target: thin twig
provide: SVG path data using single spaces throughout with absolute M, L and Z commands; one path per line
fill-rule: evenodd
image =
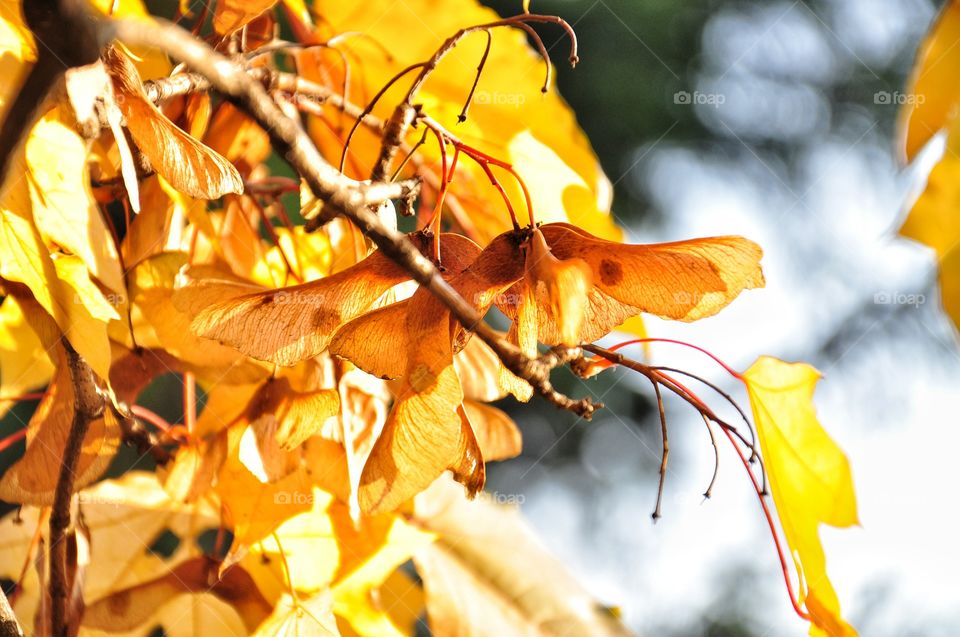
M 714 469 L 713 474 L 707 488 L 704 492 L 703 495 L 705 499 L 710 499 L 712 495 L 712 491 L 715 485 L 718 476 L 720 459 L 719 458 L 719 449 L 713 429 L 710 420 L 703 414 L 701 414 L 710 438 L 714 453 Z
M 665 482 L 669 453 L 668 432 L 663 399 L 658 382 L 652 382 L 656 397 L 658 408 L 661 428 L 662 444 L 662 455 L 659 470 L 659 479 L 656 503 L 655 509 L 652 515 L 654 522 L 661 518 L 661 508 Z

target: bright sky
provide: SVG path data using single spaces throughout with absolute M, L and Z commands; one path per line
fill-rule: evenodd
M 890 66 L 902 70 L 907 62 L 893 56 L 916 42 L 933 14 L 928 2 L 904 0 L 832 0 L 815 16 L 802 3 L 765 3 L 755 10 L 726 10 L 712 17 L 704 33 L 705 61 L 699 91 L 727 98 L 722 105 L 699 104 L 698 117 L 731 141 L 724 148 L 654 146 L 637 150 L 645 157 L 627 177 L 631 187 L 651 194 L 667 225 L 632 229 L 632 241 L 647 242 L 720 234 L 743 234 L 764 246 L 767 289 L 746 293 L 720 316 L 688 326 L 650 320 L 652 334 L 696 342 L 743 370 L 761 353 L 814 363 L 825 375 L 815 398 L 822 423 L 851 457 L 863 528 L 841 531 L 824 529 L 829 571 L 845 611 L 864 637 L 953 636 L 960 632 L 960 603 L 957 495 L 960 437 L 960 349 L 952 326 L 939 312 L 932 252 L 894 236 L 917 182 L 917 171 L 900 171 L 892 158 L 892 143 L 870 109 L 832 108 L 822 89 L 857 73 L 881 73 Z M 526 497 L 523 508 L 545 540 L 606 603 L 622 606 L 629 622 L 644 635 L 660 634 L 659 625 L 683 635 L 687 619 L 713 606 L 739 601 L 758 635 L 805 636 L 807 626 L 792 614 L 764 520 L 737 458 L 725 449 L 713 500 L 700 503 L 713 466 L 713 452 L 700 420 L 677 401 L 667 403 L 671 432 L 671 464 L 662 519 L 655 527 L 650 520 L 656 484 L 648 469 L 660 459 L 657 440 L 639 435 L 630 415 L 605 413 L 590 424 L 579 462 L 553 469 L 527 458 L 501 468 L 495 484 L 517 486 Z M 737 387 L 698 355 L 664 344 L 653 349 L 656 362 L 694 370 L 734 391 Z M 789 169 L 754 145 L 774 135 L 793 146 L 797 159 Z M 528 438 L 546 429 L 535 420 L 522 423 Z M 625 378 L 642 392 L 650 393 L 645 383 Z M 922 161 L 934 160 L 940 149 L 931 148 Z M 889 298 L 911 303 L 876 303 Z

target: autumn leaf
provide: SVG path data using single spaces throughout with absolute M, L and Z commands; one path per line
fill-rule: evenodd
M 960 101 L 960 93 L 952 80 L 960 67 L 960 49 L 955 45 L 960 38 L 960 2 L 949 0 L 944 5 L 938 18 L 917 51 L 916 61 L 907 84 L 904 104 L 899 114 L 898 129 L 898 141 L 903 157 L 908 161 L 913 160 L 922 147 L 940 130 L 947 127 L 956 114 L 956 109 Z
M 204 144 L 213 151 L 221 155 L 235 166 L 243 177 L 248 177 L 253 169 L 265 161 L 272 151 L 268 134 L 242 111 L 229 102 L 224 102 L 218 108 L 203 139 Z M 219 13 L 221 6 L 228 3 L 218 3 L 217 8 Z
M 483 486 L 483 461 L 474 435 L 457 414 L 463 395 L 452 361 L 451 326 L 449 314 L 427 290 L 419 290 L 411 302 L 417 310 L 407 314 L 406 330 L 413 344 L 407 353 L 407 369 L 393 409 L 365 464 L 359 487 L 360 509 L 369 514 L 392 510 L 426 487 L 446 469 L 451 469 L 473 494 Z
M 286 520 L 300 512 L 309 510 L 312 500 L 310 484 L 302 472 L 292 473 L 284 478 L 271 482 L 263 482 L 246 467 L 237 456 L 238 451 L 235 447 L 219 472 L 216 489 L 225 512 L 225 520 L 234 535 L 234 540 L 224 564 L 233 564 L 249 546 L 264 539 L 273 532 Z
M 218 34 L 228 35 L 241 28 L 274 6 L 278 0 L 222 0 L 216 4 L 213 22 L 214 29 Z
M 925 188 L 914 204 L 900 230 L 901 235 L 928 245 L 935 251 L 939 260 L 941 291 L 944 309 L 956 324 L 960 324 L 960 280 L 957 263 L 959 257 L 956 247 L 960 238 L 960 223 L 955 211 L 960 203 L 960 187 L 957 183 L 957 177 L 960 173 L 960 160 L 956 154 L 960 146 L 960 120 L 954 119 L 949 125 L 950 129 L 947 141 L 947 148 L 939 162 L 934 166 L 929 174 Z
M 509 316 L 516 317 L 521 300 L 526 302 L 524 319 L 517 326 L 521 332 L 536 329 L 539 341 L 552 346 L 563 341 L 563 331 L 579 325 L 579 333 L 574 342 L 590 342 L 608 333 L 626 320 L 643 312 L 674 320 L 693 321 L 719 312 L 744 290 L 763 286 L 764 281 L 759 262 L 762 252 L 756 244 L 740 237 L 719 237 L 650 245 L 628 245 L 602 240 L 568 224 L 544 224 L 540 229 L 551 254 L 558 261 L 552 266 L 555 271 L 565 262 L 581 261 L 588 265 L 589 274 L 577 265 L 579 282 L 570 283 L 565 290 L 539 286 L 528 293 L 523 290 L 524 283 L 513 287 L 498 306 Z M 557 323 L 565 316 L 557 313 L 561 307 L 568 307 L 565 297 L 571 294 L 570 285 L 576 288 L 579 297 L 590 278 L 593 282 L 582 317 L 577 318 L 579 310 L 570 309 L 566 311 L 571 318 L 566 326 Z M 559 274 L 528 274 L 528 279 L 544 281 Z M 541 269 L 546 267 L 542 261 L 534 261 Z M 516 338 L 529 339 L 522 332 Z
M 339 326 L 367 310 L 380 295 L 409 276 L 405 271 L 377 250 L 355 266 L 323 279 L 285 288 L 255 292 L 230 284 L 200 280 L 189 284 L 178 291 L 174 301 L 178 308 L 193 316 L 190 328 L 197 335 L 225 343 L 254 358 L 288 366 L 317 355 L 326 349 L 331 336 Z
M 527 283 L 532 289 L 534 296 L 543 298 L 543 302 L 539 304 L 559 331 L 559 343 L 568 346 L 578 346 L 588 303 L 588 296 L 593 288 L 593 276 L 591 268 L 584 259 L 576 258 L 561 260 L 553 256 L 540 229 L 534 229 L 530 238 L 526 258 L 525 268 L 527 275 Z
M 227 569 L 221 576 L 217 575 L 217 563 L 208 558 L 196 557 L 184 562 L 157 578 L 113 593 L 86 607 L 83 618 L 83 627 L 90 629 L 98 629 L 113 633 L 134 630 L 150 621 L 158 613 L 164 613 L 164 607 L 185 594 L 195 597 L 191 602 L 193 618 L 192 629 L 197 632 L 240 635 L 251 634 L 274 610 L 261 595 L 249 575 L 240 566 Z M 232 608 L 235 614 L 220 608 L 222 603 Z M 242 622 L 242 626 L 236 626 L 237 614 Z
M 840 616 L 839 602 L 826 572 L 826 559 L 819 535 L 819 525 L 824 524 L 840 528 L 858 525 L 856 501 L 849 462 L 844 454 L 819 423 L 812 402 L 815 385 L 821 375 L 813 367 L 803 364 L 788 364 L 767 356 L 758 359 L 743 375 L 748 391 L 771 489 L 783 531 L 793 554 L 803 588 L 800 602 L 806 605 L 812 623 L 811 636 L 852 637 L 857 634 Z
M 417 497 L 414 518 L 425 528 L 439 534 L 436 542 L 421 549 L 415 556 L 415 563 L 424 583 L 429 621 L 433 633 L 443 635 L 469 635 L 477 637 L 498 637 L 502 635 L 566 635 L 625 636 L 629 634 L 612 613 L 596 604 L 560 563 L 545 551 L 514 509 L 496 505 L 484 498 L 467 502 L 461 490 L 449 481 L 439 481 L 426 492 Z
M 462 410 L 459 414 L 461 418 L 474 434 L 484 461 L 502 460 L 518 456 L 522 449 L 522 438 L 520 430 L 514 421 L 503 411 L 494 407 L 473 400 L 464 400 Z
M 295 600 L 289 596 L 282 597 L 275 607 L 273 613 L 250 635 L 254 637 L 285 637 L 290 634 L 299 637 L 339 637 L 340 633 L 332 612 L 330 594 L 320 593 L 307 600 Z
M 116 480 L 107 480 L 81 491 L 78 498 L 96 556 L 87 566 L 84 578 L 84 596 L 88 603 L 94 603 L 111 593 L 149 581 L 188 558 L 195 547 L 192 540 L 205 530 L 216 526 L 217 513 L 204 503 L 186 505 L 172 502 L 151 473 L 133 471 Z M 39 508 L 24 507 L 19 514 L 6 515 L 0 522 L 0 575 L 12 581 L 17 581 L 24 566 L 32 561 L 32 541 L 47 531 Z M 30 567 L 14 606 L 19 617 L 32 618 L 40 599 L 36 570 Z M 151 617 L 155 624 L 164 625 L 169 635 L 182 636 L 189 633 L 183 621 L 192 611 L 175 602 Z M 163 557 L 144 548 L 170 534 L 181 540 L 172 556 Z
M 304 598 L 331 591 L 334 612 L 359 634 L 372 637 L 397 634 L 392 615 L 377 603 L 379 589 L 387 583 L 399 565 L 409 560 L 414 552 L 433 541 L 434 534 L 420 529 L 393 515 L 365 517 L 357 527 L 350 516 L 348 507 L 321 490 L 313 489 L 310 510 L 291 517 L 268 538 L 254 546 L 241 563 L 251 574 L 268 599 L 284 600 L 291 589 Z
M 181 130 L 166 118 L 145 96 L 139 75 L 132 63 L 117 47 L 110 47 L 104 54 L 104 60 L 112 79 L 118 105 L 124 116 L 126 124 L 139 149 L 149 160 L 152 166 L 176 188 L 189 196 L 206 199 L 216 199 L 228 193 L 243 193 L 243 182 L 236 168 L 224 158 Z
M 105 285 L 123 288 L 112 240 L 91 200 L 83 168 L 84 162 L 73 154 L 82 143 L 77 135 L 57 121 L 58 113 L 54 111 L 39 121 L 21 154 L 14 158 L 11 172 L 0 191 L 0 249 L 5 257 L 0 262 L 0 277 L 9 281 L 23 283 L 42 308 L 52 316 L 75 349 L 84 357 L 102 379 L 108 376 L 110 354 L 107 336 L 107 323 L 120 317 L 102 291 L 90 277 L 90 272 L 99 272 Z M 62 240 L 65 248 L 79 251 L 78 255 L 51 254 L 48 242 Z M 68 168 L 60 168 L 59 153 L 80 162 Z M 81 236 L 71 227 L 78 222 L 87 228 Z M 41 218 L 49 235 L 45 235 L 38 224 Z M 36 176 L 32 162 L 36 162 Z
M 65 352 L 61 345 L 58 349 L 56 372 L 51 384 L 27 426 L 27 449 L 23 456 L 6 471 L 0 481 L 0 499 L 23 504 L 50 505 L 53 501 L 69 432 L 74 425 L 76 410 L 74 388 Z M 120 443 L 119 425 L 113 412 L 108 409 L 88 426 L 88 431 L 84 437 L 73 478 L 74 489 L 78 490 L 94 481 L 106 470 Z
M 471 495 L 477 493 L 484 484 L 484 463 L 477 437 L 467 418 L 458 413 L 464 396 L 453 362 L 453 354 L 464 347 L 469 335 L 437 298 L 427 289 L 420 287 L 407 304 L 403 330 L 397 325 L 388 333 L 394 342 L 383 350 L 394 359 L 398 372 L 401 361 L 404 366 L 396 403 L 364 467 L 359 492 L 360 508 L 367 513 L 393 510 L 434 481 L 445 470 L 450 469 Z M 473 303 L 481 315 L 491 306 L 496 296 L 515 283 L 521 275 L 516 237 L 509 233 L 500 236 L 478 254 L 467 245 L 445 252 L 450 285 Z M 363 370 L 365 361 L 353 360 Z M 406 349 L 406 357 L 394 355 Z
M 620 231 L 609 216 L 612 188 L 570 109 L 551 84 L 547 93 L 543 94 L 544 63 L 529 47 L 525 34 L 515 29 L 494 29 L 487 63 L 464 122 L 457 120 L 470 90 L 470 77 L 463 69 L 475 69 L 484 52 L 486 40 L 480 32 L 462 40 L 443 60 L 418 95 L 425 111 L 483 152 L 516 167 L 530 189 L 534 209 L 542 215 L 541 221 L 571 221 L 601 237 L 620 239 Z M 349 32 L 364 32 L 364 39 L 345 39 L 339 44 L 366 72 L 351 75 L 347 93 L 362 104 L 403 68 L 429 59 L 446 38 L 461 28 L 500 20 L 494 11 L 472 0 L 449 1 L 440 12 L 427 0 L 411 0 L 402 5 L 380 0 L 366 3 L 362 12 L 340 2 L 325 1 L 313 3 L 314 14 L 323 16 L 315 35 L 321 41 Z M 477 239 L 485 243 L 511 226 L 499 194 L 479 165 L 461 160 L 447 196 L 471 212 L 460 216 L 472 226 Z M 302 52 L 297 58 L 304 78 L 339 86 L 343 66 L 336 51 L 320 49 Z M 360 129 L 350 145 L 346 173 L 354 178 L 365 179 L 379 152 L 380 138 Z M 329 124 L 312 117 L 309 128 L 330 163 L 339 163 L 343 140 L 331 134 Z M 347 130 L 354 122 L 333 104 L 324 107 L 324 119 Z M 403 91 L 395 86 L 373 111 L 384 121 Z M 514 179 L 502 179 L 505 192 L 512 201 L 523 201 L 522 191 Z M 431 144 L 421 148 L 426 162 L 438 163 L 441 155 Z M 414 144 L 420 132 L 410 134 L 409 144 Z M 380 46 L 370 46 L 365 40 L 378 42 Z
M 54 368 L 44 346 L 33 329 L 29 325 L 25 314 L 14 296 L 6 296 L 0 304 L 0 417 L 4 414 L 18 396 L 47 384 L 53 373 Z

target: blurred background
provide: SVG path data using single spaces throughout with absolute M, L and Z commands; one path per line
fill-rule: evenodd
M 632 243 L 740 233 L 763 245 L 767 288 L 745 293 L 721 315 L 689 326 L 648 320 L 650 335 L 694 341 L 742 371 L 761 353 L 812 363 L 825 374 L 815 397 L 821 422 L 851 457 L 863 528 L 823 531 L 829 570 L 846 614 L 864 637 L 960 635 L 959 518 L 956 509 L 960 352 L 952 325 L 941 314 L 934 253 L 895 234 L 925 174 L 942 149 L 930 148 L 911 169 L 898 166 L 893 138 L 895 121 L 916 47 L 941 4 L 922 0 L 749 1 L 745 0 L 533 0 L 533 11 L 559 14 L 576 26 L 582 62 L 573 71 L 564 62 L 565 44 L 554 49 L 561 93 L 570 102 L 616 189 L 614 211 Z M 534 411 L 505 402 L 524 430 L 525 450 L 521 458 L 491 467 L 488 489 L 503 501 L 517 501 L 542 537 L 604 603 L 620 608 L 629 624 L 643 635 L 757 637 L 806 635 L 806 625 L 792 613 L 769 532 L 738 458 L 721 444 L 720 473 L 710 501 L 701 497 L 713 472 L 713 448 L 699 416 L 679 401 L 666 401 L 671 447 L 662 520 L 652 523 L 660 454 L 660 429 L 651 387 L 635 374 L 612 371 L 586 383 L 569 378 L 570 391 L 595 395 L 609 406 L 586 423 L 534 400 Z M 740 387 L 704 357 L 667 344 L 651 349 L 653 361 L 698 372 L 746 401 Z M 489 2 L 504 15 L 518 12 L 520 2 Z M 560 35 L 541 28 L 547 44 L 560 43 Z
M 539 29 L 554 55 L 561 92 L 572 105 L 615 187 L 614 211 L 630 242 L 655 242 L 722 234 L 742 234 L 764 246 L 767 288 L 745 293 L 721 315 L 688 326 L 647 319 L 651 335 L 696 342 L 742 371 L 761 353 L 812 363 L 826 375 L 815 397 L 821 421 L 851 458 L 863 527 L 841 531 L 823 529 L 829 571 L 846 615 L 865 637 L 952 637 L 960 633 L 960 602 L 957 498 L 960 396 L 960 350 L 953 327 L 940 312 L 934 253 L 895 234 L 925 173 L 942 150 L 935 141 L 912 168 L 899 167 L 894 150 L 894 124 L 915 49 L 939 7 L 928 0 L 822 0 L 818 2 L 763 0 L 533 0 L 533 11 L 559 14 L 576 27 L 582 63 L 570 70 L 559 30 Z M 488 489 L 498 501 L 519 505 L 545 542 L 604 604 L 617 608 L 639 635 L 674 637 L 800 637 L 807 626 L 792 613 L 769 532 L 739 459 L 721 444 L 719 476 L 710 501 L 702 498 L 714 468 L 713 447 L 699 417 L 685 404 L 666 398 L 671 450 L 661 521 L 652 523 L 660 458 L 660 430 L 651 388 L 634 374 L 608 371 L 592 381 L 563 378 L 564 389 L 578 395 L 590 394 L 608 406 L 587 423 L 536 400 L 525 406 L 503 401 L 524 431 L 523 456 L 488 468 Z M 654 345 L 649 352 L 654 362 L 699 373 L 747 404 L 741 389 L 704 357 L 671 345 Z M 170 375 L 157 381 L 141 402 L 173 421 L 180 417 L 180 380 Z M 36 404 L 24 402 L 0 423 L 3 432 L 22 425 Z M 487 1 L 505 16 L 521 10 L 520 0 Z M 23 452 L 22 443 L 0 453 L 0 467 Z M 137 457 L 131 451 L 118 458 L 112 473 L 121 472 Z

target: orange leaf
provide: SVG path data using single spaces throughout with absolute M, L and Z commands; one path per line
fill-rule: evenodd
M 166 573 L 152 580 L 114 592 L 88 606 L 83 615 L 83 626 L 89 629 L 97 629 L 109 632 L 133 631 L 153 621 L 158 610 L 184 594 L 209 595 L 228 604 L 237 613 L 248 633 L 252 631 L 271 614 L 272 607 L 264 598 L 247 572 L 238 566 L 227 568 L 221 577 L 217 575 L 217 563 L 209 558 L 196 557 L 182 563 Z M 193 624 L 194 629 L 200 631 L 209 630 L 221 634 L 233 626 L 234 618 L 218 614 L 214 606 L 203 613 L 200 625 Z M 199 602 L 193 602 L 190 606 L 200 606 Z
M 9 502 L 47 506 L 52 504 L 61 467 L 64 450 L 76 414 L 74 389 L 65 351 L 58 346 L 56 372 L 47 392 L 30 421 L 27 434 L 28 442 L 26 452 L 0 479 L 0 498 Z M 120 427 L 112 411 L 107 409 L 102 416 L 91 422 L 84 438 L 74 475 L 74 489 L 78 490 L 96 480 L 107 469 L 120 444 Z
M 407 313 L 406 328 L 412 345 L 407 354 L 407 370 L 395 405 L 364 467 L 360 482 L 359 499 L 361 508 L 367 515 L 394 509 L 425 488 L 446 469 L 453 469 L 459 481 L 464 482 L 472 493 L 483 487 L 482 458 L 472 431 L 460 421 L 457 410 L 463 398 L 458 377 L 452 365 L 451 316 L 427 289 L 419 289 L 410 300 L 411 311 Z
M 544 224 L 540 228 L 553 255 L 560 260 L 581 259 L 590 267 L 594 283 L 586 309 L 578 342 L 589 342 L 601 337 L 631 317 L 642 312 L 651 313 L 667 319 L 693 321 L 717 313 L 745 289 L 760 287 L 765 283 L 759 264 L 762 252 L 756 244 L 740 237 L 719 237 L 650 245 L 628 245 L 602 240 L 568 224 Z M 552 313 L 538 306 L 536 319 L 540 341 L 551 346 L 563 341 L 561 330 Z M 518 303 L 500 305 L 509 316 L 516 316 Z M 508 299 L 522 299 L 524 293 L 515 286 L 507 295 Z
M 148 158 L 152 166 L 179 191 L 193 197 L 205 199 L 216 199 L 228 193 L 243 193 L 243 182 L 236 168 L 226 159 L 181 130 L 162 114 L 145 96 L 140 78 L 131 61 L 117 47 L 109 47 L 104 54 L 104 60 L 112 78 L 118 106 L 123 114 L 128 128 L 141 152 Z
M 336 329 L 344 323 L 366 311 L 387 289 L 408 278 L 407 272 L 377 250 L 356 265 L 329 277 L 297 286 L 251 293 L 240 286 L 216 281 L 194 281 L 177 293 L 174 302 L 180 309 L 192 315 L 191 330 L 198 335 L 225 343 L 251 357 L 289 367 L 324 351 Z
M 954 117 L 960 100 L 960 91 L 956 87 L 954 79 L 960 66 L 960 48 L 956 45 L 960 37 L 960 1 L 948 0 L 935 24 L 918 49 L 914 67 L 907 85 L 907 98 L 899 114 L 898 129 L 898 138 L 904 158 L 908 161 L 912 160 L 923 146 Z M 888 104 L 893 102 L 893 94 L 888 93 Z
M 279 0 L 219 0 L 216 4 L 213 23 L 215 31 L 221 35 L 228 35 L 238 30 L 272 8 Z
M 465 399 L 461 415 L 474 433 L 484 461 L 502 460 L 518 456 L 522 449 L 522 438 L 521 433 L 515 422 L 503 411 L 489 405 Z

